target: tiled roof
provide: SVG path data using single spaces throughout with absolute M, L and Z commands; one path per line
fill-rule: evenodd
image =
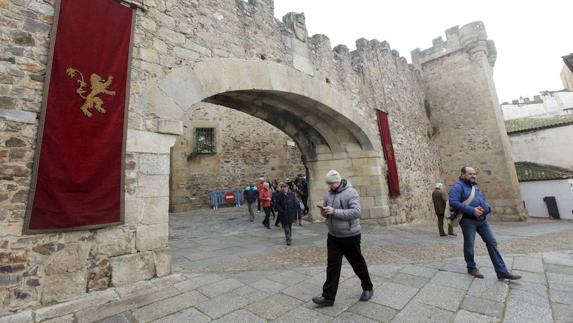
M 573 124 L 573 115 L 562 115 L 558 116 L 543 118 L 523 118 L 505 121 L 506 131 L 509 134 L 517 133 L 536 130 L 547 128 L 557 127 L 562 126 L 569 125 Z
M 568 179 L 573 178 L 573 170 L 568 169 L 556 166 L 540 164 L 528 162 L 516 162 L 515 166 L 519 182 L 537 181 L 544 180 Z

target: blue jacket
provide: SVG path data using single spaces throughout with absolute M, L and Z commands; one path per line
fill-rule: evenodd
M 491 208 L 482 193 L 478 185 L 465 180 L 460 179 L 454 183 L 449 192 L 448 197 L 451 210 L 455 213 L 462 212 L 466 217 L 475 218 L 474 209 L 480 206 L 485 210 L 482 216 L 477 219 L 480 221 L 484 221 L 489 213 L 491 213 Z M 469 205 L 464 205 L 463 202 L 470 196 L 472 187 L 475 186 L 476 193 L 474 198 Z

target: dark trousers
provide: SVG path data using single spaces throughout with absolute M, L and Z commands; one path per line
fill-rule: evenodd
M 286 241 L 289 241 L 289 243 L 292 239 L 292 223 L 283 223 L 282 225 L 285 235 Z
M 308 200 L 308 195 L 303 195 L 302 197 L 302 201 L 304 206 L 304 210 L 303 214 L 307 214 L 309 213 Z
M 256 202 L 252 201 L 254 202 L 247 202 L 248 206 L 248 210 L 250 217 L 250 221 L 253 222 L 254 220 L 255 215 L 254 214 L 254 203 Z
M 438 224 L 439 234 L 441 235 L 445 235 L 444 228 L 443 230 L 444 224 L 444 215 L 437 214 L 438 220 Z M 448 234 L 453 234 L 453 229 L 452 225 L 448 223 Z
M 264 213 L 265 213 L 265 217 L 262 223 L 265 227 L 269 227 L 270 225 L 270 220 L 271 208 L 269 207 L 263 207 Z
M 462 218 L 460 222 L 464 238 L 464 256 L 467 266 L 468 273 L 476 272 L 478 270 L 474 259 L 475 247 L 475 236 L 477 232 L 485 243 L 491 260 L 498 277 L 501 277 L 508 272 L 505 263 L 497 247 L 497 242 L 488 220 L 480 221 L 466 218 Z
M 278 211 L 277 213 L 275 224 L 275 226 L 278 226 L 281 221 L 280 220 L 280 216 L 278 215 Z
M 257 209 L 260 213 L 261 209 L 261 200 L 260 199 L 256 200 L 258 201 L 257 208 Z
M 336 296 L 338 288 L 340 276 L 343 255 L 347 259 L 356 274 L 360 279 L 363 290 L 372 290 L 373 287 L 365 260 L 361 253 L 360 243 L 361 241 L 361 235 L 343 238 L 338 238 L 329 234 L 327 240 L 327 249 L 328 254 L 326 276 L 326 281 L 323 286 L 323 297 L 330 300 L 334 300 Z

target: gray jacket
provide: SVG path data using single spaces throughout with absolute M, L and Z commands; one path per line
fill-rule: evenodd
M 324 194 L 324 206 L 329 206 L 334 208 L 334 214 L 330 215 L 326 220 L 328 228 L 329 234 L 336 237 L 348 237 L 355 236 L 361 233 L 361 228 L 359 220 L 361 212 L 360 198 L 358 193 L 347 180 L 343 179 L 339 187 L 334 191 L 329 191 Z

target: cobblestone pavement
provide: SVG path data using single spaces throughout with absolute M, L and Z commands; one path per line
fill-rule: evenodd
M 227 209 L 215 212 L 209 211 L 172 215 L 170 221 L 170 242 L 173 253 L 173 275 L 91 294 L 65 303 L 23 312 L 9 317 L 0 318 L 0 322 L 239 322 L 514 322 L 573 322 L 573 221 L 530 220 L 526 223 L 493 223 L 499 246 L 509 268 L 523 276 L 522 280 L 510 282 L 498 281 L 480 240 L 478 263 L 486 279 L 476 279 L 466 274 L 461 247 L 463 237 L 438 237 L 434 224 L 416 224 L 385 227 L 364 223 L 363 248 L 374 285 L 374 297 L 368 302 L 359 302 L 360 283 L 346 262 L 343 268 L 338 296 L 333 307 L 318 308 L 309 300 L 320 293 L 325 274 L 325 224 L 305 222 L 303 227 L 294 226 L 293 246 L 285 246 L 282 230 L 275 227 L 268 231 L 260 224 L 261 216 L 252 224 L 243 209 Z

